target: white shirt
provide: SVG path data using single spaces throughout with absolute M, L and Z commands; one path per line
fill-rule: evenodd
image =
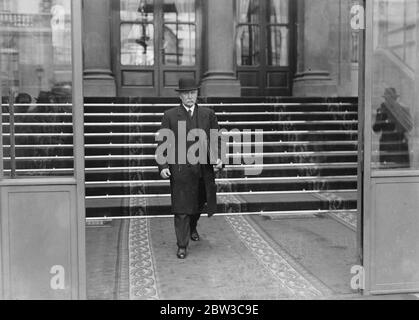
M 189 108 L 184 105 L 183 105 L 187 112 L 189 112 L 190 109 L 191 111 L 191 116 L 193 116 L 195 107 L 195 105 L 194 105 L 190 108 Z

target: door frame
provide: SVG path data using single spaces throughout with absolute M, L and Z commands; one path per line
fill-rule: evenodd
M 178 79 L 182 74 L 186 77 L 193 77 L 198 83 L 201 78 L 202 62 L 203 53 L 200 49 L 202 46 L 203 19 L 202 0 L 195 0 L 195 15 L 196 19 L 195 26 L 196 24 L 195 37 L 196 37 L 195 44 L 195 66 L 167 66 L 163 64 L 163 54 L 158 55 L 158 96 L 166 97 L 171 96 L 178 96 L 178 94 L 175 90 L 178 86 Z M 158 46 L 155 47 L 159 53 L 163 51 L 161 47 L 163 43 L 164 27 L 163 11 L 161 8 L 158 17 L 158 24 L 161 29 L 158 29 L 157 39 Z M 164 0 L 158 0 L 160 9 Z
M 83 78 L 83 5 L 82 0 L 71 0 L 72 16 L 72 73 L 72 84 L 73 124 L 74 176 L 76 184 L 76 204 L 77 226 L 77 240 L 78 262 L 78 287 L 79 299 L 87 299 L 86 258 L 86 231 L 85 227 L 86 221 L 85 192 L 85 155 L 84 132 L 84 101 Z
M 112 66 L 115 78 L 117 88 L 117 96 L 158 96 L 158 87 L 156 84 L 156 62 L 154 66 L 122 66 L 120 58 L 121 48 L 121 38 L 120 29 L 122 22 L 120 18 L 120 4 L 121 0 L 111 0 L 111 32 L 112 62 Z M 133 86 L 123 86 L 123 72 L 135 72 L 141 69 L 146 74 L 151 74 L 151 85 Z M 154 36 L 156 36 L 156 31 L 154 28 Z M 155 27 L 156 23 L 155 20 L 153 26 Z M 155 49 L 155 58 L 156 56 L 156 47 Z
M 177 80 L 181 74 L 194 77 L 198 82 L 201 78 L 202 74 L 202 61 L 203 54 L 202 50 L 203 20 L 202 0 L 195 0 L 196 23 L 195 66 L 165 66 L 163 63 L 162 47 L 163 39 L 163 11 L 162 6 L 165 0 L 154 0 L 155 13 L 154 24 L 154 53 L 155 61 L 154 66 L 122 66 L 120 62 L 121 37 L 120 32 L 120 26 L 123 23 L 120 18 L 120 0 L 112 0 L 111 5 L 111 15 L 112 25 L 111 29 L 112 63 L 117 85 L 117 96 L 128 96 L 159 97 L 178 96 L 174 90 L 179 85 Z M 146 85 L 142 86 L 136 85 L 131 86 L 123 85 L 123 71 L 134 72 L 141 70 L 140 69 L 151 74 L 151 85 Z
M 360 95 L 360 101 L 363 107 L 362 114 L 364 120 L 363 127 L 363 205 L 363 224 L 362 237 L 363 263 L 365 278 L 365 284 L 364 295 L 412 293 L 419 291 L 419 282 L 409 281 L 405 279 L 411 268 L 417 268 L 413 263 L 419 260 L 417 253 L 411 259 L 410 265 L 406 266 L 405 274 L 392 273 L 392 279 L 389 279 L 388 270 L 382 275 L 377 275 L 377 268 L 383 265 L 377 252 L 377 240 L 381 240 L 379 226 L 387 227 L 384 222 L 380 224 L 378 219 L 384 219 L 384 215 L 391 211 L 382 213 L 381 218 L 377 211 L 379 200 L 379 188 L 383 187 L 386 192 L 408 185 L 410 190 L 419 190 L 419 170 L 392 169 L 375 171 L 371 169 L 372 157 L 372 127 L 373 119 L 372 108 L 374 79 L 373 75 L 374 57 L 374 1 L 364 1 L 366 23 L 365 36 L 364 64 L 361 70 L 364 75 L 363 91 Z M 418 200 L 406 197 L 401 201 L 397 197 L 401 195 L 394 195 L 393 202 L 398 209 L 405 208 L 409 211 L 416 208 Z M 411 236 L 409 243 L 418 240 Z M 407 230 L 407 234 L 412 235 L 413 233 Z M 394 237 L 390 233 L 387 238 Z M 416 39 L 418 44 L 419 38 L 417 34 Z M 399 201 L 405 203 L 399 205 Z M 391 213 L 401 213 L 392 211 Z M 415 17 L 417 22 L 419 18 Z M 390 255 L 394 253 L 389 251 Z M 405 239 L 399 241 L 406 241 Z
M 364 204 L 365 206 L 364 197 L 364 178 L 365 174 L 364 170 L 365 162 L 365 146 L 364 142 L 365 128 L 365 115 L 366 103 L 365 99 L 366 69 L 366 28 L 358 30 L 359 38 L 359 46 L 358 51 L 359 55 L 358 80 L 358 154 L 357 185 L 357 255 L 361 267 L 364 263 Z M 362 0 L 359 4 L 363 7 L 365 12 L 367 0 Z
M 243 96 L 288 96 L 292 95 L 293 85 L 293 80 L 296 70 L 297 36 L 297 17 L 298 3 L 294 0 L 289 0 L 289 10 L 288 17 L 289 35 L 288 44 L 289 64 L 287 67 L 279 66 L 267 66 L 268 41 L 267 37 L 268 33 L 266 32 L 269 25 L 272 25 L 268 20 L 269 1 L 260 1 L 259 23 L 260 29 L 260 64 L 253 66 L 239 66 L 237 62 L 237 45 L 234 46 L 235 53 L 234 58 L 237 78 L 240 79 L 240 73 L 257 74 L 257 83 L 262 84 L 257 87 L 253 86 L 246 87 L 242 84 L 241 91 Z M 268 79 L 269 73 L 274 73 L 277 72 L 287 72 L 287 87 L 268 87 Z M 240 25 L 237 20 L 237 15 L 234 16 L 236 33 L 239 25 Z M 234 3 L 234 12 L 237 13 L 237 1 L 235 0 Z
M 0 90 L 0 198 L 6 199 L 7 189 L 16 188 L 18 193 L 35 190 L 35 193 L 50 192 L 54 194 L 61 191 L 71 194 L 69 206 L 71 215 L 65 228 L 68 228 L 71 238 L 67 254 L 71 257 L 70 264 L 65 272 L 70 275 L 71 282 L 65 286 L 70 287 L 71 299 L 78 300 L 85 300 L 87 296 L 85 224 L 85 164 L 84 141 L 84 107 L 83 84 L 83 51 L 82 0 L 71 0 L 71 37 L 72 81 L 72 111 L 73 135 L 74 175 L 70 177 L 63 177 L 44 178 L 40 177 L 21 179 L 9 179 L 4 177 L 2 126 L 2 95 Z M 4 272 L 9 272 L 13 266 L 9 266 L 9 252 L 3 252 L 0 244 L 0 299 L 11 296 L 11 293 L 6 291 L 5 285 L 10 286 L 11 282 L 2 277 Z M 6 239 L 4 246 L 9 240 L 8 227 L 7 220 L 2 220 L 1 218 L 7 217 L 10 212 L 3 211 L 4 207 L 0 205 L 0 236 L 2 240 Z M 64 248 L 56 248 L 57 251 L 66 249 Z M 9 198 L 7 204 L 13 204 Z M 7 268 L 1 269 L 4 264 Z M 35 300 L 39 297 L 31 297 Z M 39 231 L 34 230 L 34 234 Z M 0 80 L 0 89 L 2 84 Z

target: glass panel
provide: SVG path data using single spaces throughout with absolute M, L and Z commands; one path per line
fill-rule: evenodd
M 154 0 L 120 0 L 120 17 L 121 21 L 130 21 L 135 22 L 139 21 L 144 22 L 150 22 L 154 21 Z
M 196 11 L 195 0 L 165 0 L 163 7 L 163 14 L 165 22 L 179 22 L 194 23 L 196 20 Z
M 288 48 L 289 40 L 288 42 L 289 31 L 288 27 L 278 26 L 269 26 L 268 29 L 268 65 L 273 66 L 288 66 L 289 56 L 288 52 Z
M 195 25 L 181 24 L 165 24 L 164 28 L 163 45 L 163 63 L 166 65 L 174 65 L 191 66 L 195 65 L 196 49 L 195 45 L 196 41 L 196 30 Z
M 269 14 L 270 18 L 269 19 L 270 23 L 287 24 L 289 20 L 289 0 L 270 0 L 270 9 Z
M 418 66 L 419 58 L 417 45 L 419 37 L 418 28 L 418 18 L 419 0 L 374 0 L 374 50 L 372 59 L 373 63 L 373 93 L 372 108 L 373 112 L 372 158 L 373 169 L 419 169 L 419 70 Z
M 196 19 L 196 5 L 195 0 L 183 0 L 181 1 L 165 0 L 163 6 L 164 29 L 163 38 L 163 63 L 166 65 L 191 66 L 195 65 L 196 53 L 196 27 L 195 23 Z
M 257 0 L 237 0 L 236 5 L 236 12 L 237 16 L 236 19 L 240 25 L 240 23 L 248 23 L 259 24 L 260 22 L 259 16 L 260 12 L 259 1 Z
M 71 0 L 0 0 L 0 59 L 3 133 L 5 174 L 10 177 L 12 168 L 16 167 L 16 176 L 73 175 L 72 104 L 71 17 Z
M 152 23 L 135 24 L 127 23 L 121 25 L 121 65 L 148 66 L 154 66 L 154 27 Z
M 237 62 L 239 66 L 256 66 L 260 64 L 260 50 L 259 46 L 260 34 L 258 26 L 247 25 L 243 25 L 238 27 L 237 32 L 236 44 L 237 48 Z

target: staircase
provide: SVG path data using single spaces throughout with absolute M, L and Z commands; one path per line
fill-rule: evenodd
M 218 212 L 262 212 L 271 214 L 316 213 L 320 211 L 356 209 L 357 167 L 357 107 L 355 101 L 347 100 L 328 102 L 312 99 L 272 99 L 264 102 L 240 99 L 207 100 L 203 105 L 211 107 L 215 110 L 220 127 L 227 129 L 263 129 L 263 165 L 259 168 L 262 174 L 246 176 L 245 164 L 227 165 L 226 170 L 217 176 L 218 194 Z M 87 104 L 85 108 L 86 134 L 86 197 L 89 216 L 140 215 L 155 215 L 170 214 L 170 191 L 169 182 L 161 179 L 154 159 L 155 143 L 154 136 L 159 128 L 164 111 L 177 105 L 177 101 L 156 102 L 150 99 L 150 103 L 139 103 Z M 230 153 L 234 143 L 230 142 Z
M 263 99 L 238 98 L 234 99 L 207 99 L 201 104 L 214 109 L 221 127 L 227 129 L 263 129 L 263 164 L 256 167 L 261 171 L 260 175 L 245 175 L 252 166 L 241 164 L 227 165 L 225 170 L 217 176 L 219 213 L 239 212 L 272 215 L 319 214 L 331 212 L 355 212 L 357 195 L 357 100 L 349 99 L 267 98 Z M 170 195 L 169 182 L 161 179 L 154 159 L 155 137 L 164 111 L 178 104 L 176 99 L 106 99 L 86 99 L 85 111 L 86 191 L 87 217 L 96 217 L 130 215 L 170 215 Z M 71 105 L 54 106 L 38 106 L 34 112 L 23 112 L 25 106 L 16 106 L 16 118 L 17 168 L 19 176 L 36 175 L 72 175 L 72 150 Z M 4 107 L 5 168 L 9 168 L 8 114 Z M 234 142 L 230 141 L 230 158 L 241 156 L 233 153 Z M 254 149 L 256 141 L 247 144 Z

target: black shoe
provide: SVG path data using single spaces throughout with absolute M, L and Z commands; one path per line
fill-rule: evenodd
M 178 248 L 177 255 L 178 258 L 181 259 L 185 259 L 187 254 L 186 249 L 187 248 Z
M 191 235 L 191 240 L 194 241 L 199 241 L 200 239 L 198 232 L 196 230 L 192 232 Z

